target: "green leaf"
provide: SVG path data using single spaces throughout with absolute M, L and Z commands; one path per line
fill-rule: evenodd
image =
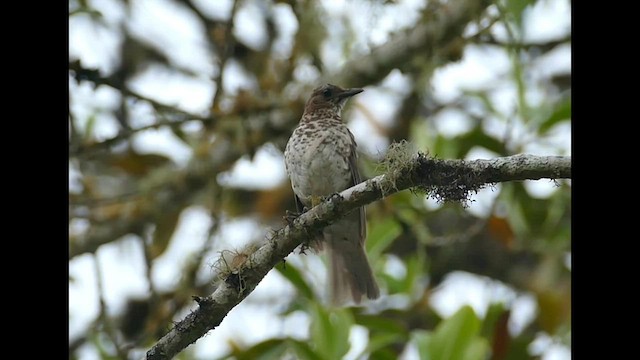
M 541 249 L 549 250 L 549 246 L 555 249 L 565 251 L 570 243 L 571 188 L 567 186 L 562 186 L 547 199 L 539 199 L 531 197 L 521 182 L 503 183 L 503 190 L 500 195 L 501 200 L 509 205 L 510 210 L 507 216 L 516 236 L 516 241 Z
M 428 344 L 428 352 L 431 358 L 441 360 L 470 360 L 481 359 L 487 354 L 482 352 L 484 348 L 488 349 L 488 344 L 484 345 L 474 343 L 481 338 L 477 338 L 480 328 L 481 322 L 470 306 L 463 306 L 454 315 L 440 323 L 436 328 Z
M 462 135 L 458 136 L 453 139 L 446 139 L 439 137 L 435 147 L 438 158 L 454 158 L 461 159 L 465 157 L 472 148 L 479 146 L 500 155 L 504 155 L 508 153 L 502 140 L 496 138 L 485 133 L 482 127 L 478 126 L 471 131 Z
M 408 336 L 407 330 L 405 326 L 401 321 L 380 316 L 374 315 L 364 315 L 360 314 L 355 316 L 355 323 L 363 326 L 367 328 L 370 332 L 385 333 L 401 334 L 403 336 Z
M 324 359 L 341 359 L 348 351 L 350 347 L 349 338 L 350 329 L 354 319 L 348 310 L 343 308 L 337 309 L 327 309 L 316 303 L 311 308 L 311 318 L 310 339 L 316 352 Z
M 439 158 L 459 158 L 459 154 L 461 151 L 461 147 L 465 145 L 464 140 L 461 140 L 462 137 L 467 137 L 466 133 L 465 135 L 457 137 L 453 139 L 444 138 L 443 136 L 438 136 L 432 149 L 433 151 L 432 155 L 433 155 Z
M 406 339 L 404 335 L 399 333 L 387 333 L 378 335 L 374 336 L 371 336 L 366 348 L 366 352 L 371 353 L 376 352 L 392 344 L 400 344 L 405 343 Z
M 324 360 L 317 352 L 313 350 L 308 342 L 289 339 L 288 343 L 290 348 L 295 352 L 297 359 L 304 360 Z
M 479 337 L 474 337 L 471 341 L 464 352 L 463 359 L 468 360 L 483 360 L 487 358 L 487 356 L 490 352 L 490 347 L 489 343 L 486 339 Z
M 398 358 L 398 352 L 397 350 L 393 350 L 389 348 L 383 348 L 371 353 L 369 359 L 382 360 L 397 360 Z M 366 359 L 368 357 L 361 357 L 357 359 L 362 359 L 362 358 Z
M 530 354 L 528 349 L 531 344 L 534 340 L 533 335 L 529 335 L 525 333 L 525 334 L 515 338 L 510 341 L 507 354 L 504 360 L 528 360 L 532 358 Z
M 544 134 L 548 131 L 555 125 L 562 121 L 571 119 L 571 98 L 566 99 L 566 100 L 556 104 L 555 105 L 550 115 L 544 120 L 539 129 L 540 134 Z
M 152 243 L 148 246 L 148 251 L 150 259 L 155 259 L 163 254 L 167 249 L 169 245 L 180 219 L 183 208 L 183 205 L 178 208 L 172 209 L 170 208 L 165 210 L 159 217 L 156 222 L 156 226 L 152 238 Z
M 428 244 L 432 237 L 431 233 L 429 228 L 424 220 L 425 213 L 422 211 L 417 209 L 416 207 L 422 207 L 423 197 L 419 197 L 414 195 L 409 192 L 402 192 L 409 195 L 411 200 L 419 200 L 419 203 L 414 205 L 410 208 L 408 207 L 402 208 L 399 206 L 396 207 L 396 215 L 398 219 L 408 225 L 412 234 L 416 239 L 418 243 Z
M 500 139 L 496 139 L 496 138 L 485 133 L 481 127 L 477 127 L 474 131 L 469 133 L 463 140 L 465 140 L 464 147 L 461 148 L 461 152 L 459 154 L 459 158 L 463 158 L 469 151 L 469 150 L 475 146 L 479 146 L 483 147 L 488 150 L 494 152 L 498 154 L 503 155 L 507 153 L 504 142 Z
M 507 0 L 506 4 L 506 8 L 509 13 L 514 19 L 519 28 L 522 26 L 522 14 L 525 8 L 530 5 L 533 4 L 533 0 Z
M 86 142 L 90 142 L 93 136 L 94 131 L 97 118 L 95 114 L 91 114 L 87 119 L 87 120 L 84 131 L 83 137 L 83 141 Z
M 432 341 L 432 334 L 429 332 L 421 330 L 415 330 L 412 335 L 412 340 L 416 346 L 421 360 L 429 360 L 431 359 L 429 351 Z
M 111 341 L 107 339 L 106 333 L 97 333 L 93 333 L 89 334 L 88 341 L 93 344 L 100 355 L 100 359 L 109 360 L 117 360 L 119 357 L 115 354 L 110 354 L 114 351 L 106 349 L 111 346 L 105 345 L 105 340 L 111 343 L 109 345 L 113 346 Z
M 558 249 L 562 249 L 569 248 L 571 243 L 570 231 L 571 227 L 571 190 L 567 187 L 561 187 L 559 190 L 552 194 L 548 201 L 548 210 L 545 224 L 543 224 L 546 242 L 549 244 L 556 244 Z
M 382 253 L 401 233 L 402 229 L 396 220 L 392 218 L 387 218 L 382 221 L 374 222 L 371 227 L 367 239 L 366 245 L 368 254 L 371 259 L 376 259 L 380 257 Z
M 425 276 L 425 260 L 423 256 L 419 254 L 412 255 L 404 259 L 404 262 L 406 273 L 404 277 L 400 278 L 393 277 L 385 273 L 379 275 L 383 278 L 388 290 L 389 294 L 395 294 L 399 293 L 406 294 L 413 294 L 415 286 L 419 286 L 419 279 Z
M 414 144 L 416 148 L 421 150 L 426 151 L 431 155 L 435 155 L 435 143 L 440 137 L 435 134 L 432 127 L 430 123 L 426 121 L 413 121 L 410 126 L 411 126 L 410 133 L 410 142 Z
M 259 343 L 241 352 L 234 354 L 234 358 L 238 360 L 272 360 L 281 359 L 287 350 L 288 349 L 287 342 L 283 339 L 270 339 Z
M 483 107 L 484 107 L 483 111 L 491 115 L 494 115 L 502 120 L 505 120 L 504 115 L 499 111 L 495 107 L 493 101 L 489 97 L 488 93 L 486 91 L 470 90 L 463 90 L 463 95 L 471 100 L 478 100 Z
M 285 277 L 288 281 L 292 283 L 296 288 L 305 298 L 310 299 L 315 299 L 315 295 L 313 291 L 297 268 L 291 265 L 287 265 L 280 263 L 275 267 L 277 271 Z
M 499 320 L 501 316 L 505 313 L 506 309 L 504 304 L 499 302 L 490 304 L 484 317 L 481 334 L 482 335 L 488 338 L 492 337 L 494 333 L 496 324 Z

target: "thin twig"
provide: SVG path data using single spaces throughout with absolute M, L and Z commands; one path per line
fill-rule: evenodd
M 161 120 L 152 124 L 133 129 L 123 129 L 115 136 L 111 138 L 103 140 L 99 142 L 86 145 L 78 145 L 70 149 L 70 155 L 79 156 L 86 154 L 88 152 L 93 152 L 101 150 L 105 150 L 116 145 L 120 142 L 128 139 L 133 135 L 140 132 L 165 126 L 172 128 L 177 127 L 189 122 L 196 121 L 203 121 L 204 118 L 186 118 L 179 120 Z M 205 121 L 209 123 L 210 119 Z
M 98 256 L 94 254 L 94 266 L 96 275 L 96 279 L 99 301 L 99 307 L 100 311 L 98 319 L 100 324 L 104 325 L 104 330 L 109 339 L 112 343 L 116 351 L 118 357 L 123 360 L 128 360 L 128 354 L 120 342 L 115 327 L 108 314 L 105 298 L 105 293 L 103 281 L 103 276 L 99 262 Z
M 158 297 L 156 292 L 152 277 L 153 267 L 153 260 L 151 256 L 150 245 L 153 240 L 151 234 L 147 233 L 139 238 L 141 243 L 144 256 L 145 268 L 145 274 L 147 282 L 148 291 L 152 300 Z
M 233 29 L 235 17 L 238 7 L 239 1 L 235 0 L 233 4 L 230 17 L 225 27 L 224 42 L 222 48 L 218 47 L 217 49 L 218 55 L 218 65 L 219 71 L 214 81 L 215 83 L 215 93 L 212 102 L 212 109 L 217 110 L 223 91 L 223 77 L 225 66 L 235 42 L 232 31 Z M 216 44 L 214 40 L 213 44 Z
M 123 96 L 130 96 L 149 103 L 156 111 L 168 113 L 181 116 L 181 119 L 159 121 L 153 124 L 134 129 L 129 129 L 123 128 L 119 134 L 113 137 L 94 144 L 86 145 L 70 142 L 70 155 L 76 156 L 83 155 L 89 152 L 106 149 L 120 142 L 129 138 L 134 134 L 141 131 L 166 126 L 178 126 L 191 121 L 202 121 L 205 125 L 215 121 L 211 116 L 202 116 L 185 111 L 169 105 L 163 104 L 128 88 L 112 77 L 103 77 L 98 70 L 85 68 L 81 66 L 79 61 L 69 62 L 69 70 L 73 71 L 77 81 L 89 81 L 98 86 L 105 85 L 113 88 L 121 92 Z

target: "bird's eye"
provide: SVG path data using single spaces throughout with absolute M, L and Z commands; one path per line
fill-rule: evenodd
M 326 98 L 330 98 L 332 94 L 332 90 L 329 88 L 328 88 L 323 91 L 323 96 Z

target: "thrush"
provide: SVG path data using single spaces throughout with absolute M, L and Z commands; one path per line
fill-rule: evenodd
M 320 200 L 353 186 L 361 181 L 357 165 L 356 143 L 353 135 L 341 118 L 342 109 L 349 98 L 364 91 L 358 88 L 344 89 L 338 86 L 327 84 L 314 89 L 306 104 L 298 126 L 294 130 L 288 142 L 284 153 L 286 170 L 291 182 L 296 201 L 297 210 L 301 212 L 318 204 Z M 333 304 L 343 304 L 350 299 L 359 304 L 363 295 L 370 299 L 379 298 L 379 289 L 368 261 L 364 247 L 366 236 L 366 220 L 364 207 L 360 207 L 324 228 L 317 241 L 311 243 L 314 249 L 321 250 L 326 246 L 330 265 L 329 270 L 329 286 L 330 298 Z

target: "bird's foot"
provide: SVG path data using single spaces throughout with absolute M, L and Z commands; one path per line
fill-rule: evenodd
M 285 210 L 285 216 L 284 214 L 283 219 L 288 225 L 292 225 L 293 221 L 301 215 L 302 215 L 302 213 L 294 212 L 287 210 Z
M 309 235 L 308 237 L 301 241 L 301 245 L 299 250 L 299 254 L 307 255 L 307 250 L 311 249 L 316 252 L 323 249 L 322 238 L 322 232 L 321 230 Z
M 337 192 L 325 197 L 324 201 L 325 200 L 326 200 L 330 201 L 334 199 L 342 199 L 342 196 L 338 193 Z
M 299 254 L 306 255 L 307 255 L 307 250 L 310 248 L 309 241 L 302 241 L 301 246 L 300 244 Z

